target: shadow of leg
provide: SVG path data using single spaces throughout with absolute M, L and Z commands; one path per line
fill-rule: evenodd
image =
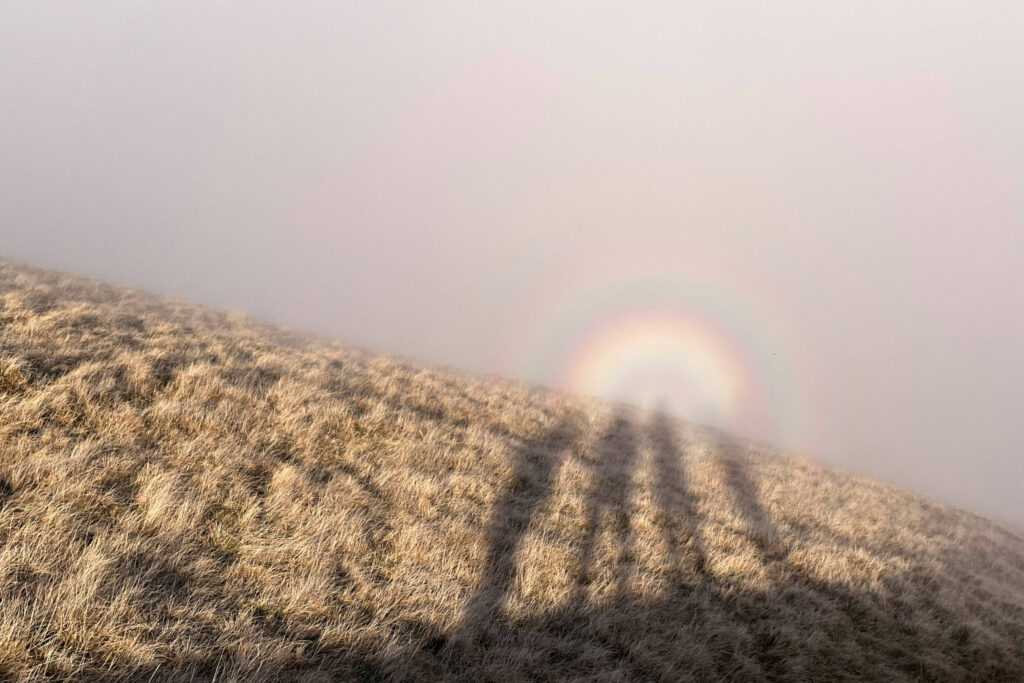
M 574 446 L 578 436 L 577 415 L 569 414 L 562 418 L 540 438 L 522 444 L 512 453 L 513 467 L 513 481 L 496 504 L 487 531 L 487 556 L 482 569 L 479 587 L 465 607 L 460 625 L 444 647 L 444 655 L 458 668 L 459 661 L 465 659 L 467 650 L 486 642 L 498 619 L 502 604 L 514 580 L 517 551 L 537 510 L 551 492 L 559 465 Z
M 749 539 L 756 547 L 764 563 L 785 561 L 788 551 L 780 533 L 760 502 L 756 487 L 751 474 L 753 463 L 751 456 L 743 451 L 740 445 L 724 442 L 720 447 L 722 468 L 725 476 L 727 487 L 731 491 L 736 509 L 750 530 Z
M 577 590 L 577 602 L 584 602 L 583 589 L 602 578 L 598 547 L 603 523 L 607 525 L 613 537 L 613 569 L 603 579 L 616 584 L 616 596 L 623 596 L 627 591 L 629 576 L 630 504 L 631 484 L 638 456 L 636 428 L 626 409 L 617 407 L 599 443 L 591 466 L 594 483 L 587 495 L 587 513 L 580 555 L 581 576 Z M 604 586 L 597 586 L 599 592 Z
M 706 554 L 700 536 L 701 525 L 697 516 L 695 502 L 689 490 L 684 469 L 684 454 L 677 431 L 667 415 L 659 410 L 652 418 L 648 433 L 653 449 L 653 463 L 655 477 L 653 493 L 661 516 L 660 524 L 668 556 L 667 561 L 671 564 L 674 577 L 684 582 L 693 583 L 706 575 Z

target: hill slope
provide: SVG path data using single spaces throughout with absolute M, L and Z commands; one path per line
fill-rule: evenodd
M 457 376 L 257 324 L 244 318 L 0 260 L 0 675 L 26 680 L 75 678 L 265 680 L 586 678 L 600 680 L 812 678 L 943 679 L 1024 679 L 1024 540 L 983 519 L 810 461 L 789 459 L 656 415 L 499 381 Z

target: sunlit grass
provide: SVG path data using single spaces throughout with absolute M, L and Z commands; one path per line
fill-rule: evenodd
M 16 679 L 341 680 L 356 678 L 638 679 L 1024 679 L 1024 540 L 978 517 L 803 459 L 788 458 L 655 414 L 411 364 L 175 301 L 0 261 L 0 675 Z

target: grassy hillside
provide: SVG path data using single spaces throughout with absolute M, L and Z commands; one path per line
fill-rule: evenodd
M 249 319 L 0 260 L 0 676 L 17 679 L 232 680 L 464 679 L 712 680 L 803 679 L 1024 680 L 1024 539 L 978 517 L 810 461 L 785 458 L 657 414 L 540 391 L 524 385 L 455 375 L 272 328 Z

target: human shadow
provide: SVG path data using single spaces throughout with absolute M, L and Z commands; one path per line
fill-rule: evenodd
M 540 437 L 521 444 L 512 454 L 512 482 L 495 506 L 485 534 L 487 541 L 487 554 L 481 573 L 481 580 L 478 588 L 466 605 L 460 624 L 452 635 L 446 639 L 444 654 L 450 662 L 457 663 L 464 658 L 472 640 L 484 645 L 514 579 L 517 552 L 532 520 L 552 489 L 559 465 L 579 440 L 578 415 L 567 413 Z
M 605 572 L 604 580 L 615 584 L 615 595 L 620 598 L 627 593 L 631 517 L 629 507 L 630 484 L 637 465 L 638 449 L 636 430 L 625 409 L 617 406 L 596 449 L 597 459 L 590 461 L 593 484 L 586 498 L 587 511 L 580 557 L 581 572 L 577 586 L 579 592 L 601 577 L 595 564 L 599 534 L 603 521 L 611 536 L 612 557 L 616 565 Z M 575 599 L 581 600 L 578 592 Z
M 641 424 L 633 411 L 619 406 L 592 443 L 585 417 L 571 412 L 560 417 L 537 438 L 521 442 L 509 455 L 511 474 L 484 524 L 486 545 L 478 581 L 454 627 L 447 629 L 410 618 L 394 621 L 387 650 L 327 648 L 311 635 L 302 662 L 262 663 L 254 680 L 530 681 L 537 680 L 677 681 L 938 680 L 1024 680 L 1024 634 L 1009 602 L 999 618 L 955 611 L 938 596 L 942 577 L 969 554 L 970 549 L 936 562 L 911 564 L 906 556 L 871 583 L 825 578 L 785 542 L 792 534 L 764 500 L 758 461 L 742 445 L 724 438 L 712 444 L 692 438 L 660 411 Z M 546 503 L 556 496 L 560 469 L 571 463 L 583 496 L 569 544 L 579 570 L 564 572 L 571 584 L 562 600 L 509 610 L 524 602 L 517 579 L 532 532 L 546 533 Z M 214 680 L 230 661 L 198 661 L 176 671 L 136 669 L 123 679 Z M 156 565 L 149 593 L 186 597 L 184 579 Z M 263 627 L 270 639 L 287 627 L 268 617 Z M 752 582 L 729 564 L 741 561 Z M 850 549 L 838 534 L 830 541 Z M 710 509 L 723 517 L 708 520 Z
M 684 452 L 680 443 L 680 437 L 671 420 L 663 410 L 659 410 L 653 415 L 648 432 L 653 450 L 652 465 L 655 471 L 656 480 L 660 485 L 654 487 L 654 495 L 658 504 L 666 556 L 673 575 L 681 580 L 687 579 L 694 582 L 706 575 L 706 556 L 700 536 L 699 521 L 695 503 L 683 468 Z M 680 535 L 672 523 L 676 522 L 681 529 Z
M 762 585 L 732 577 L 728 566 L 711 567 L 711 544 L 687 468 L 694 462 L 672 420 L 659 411 L 642 430 L 628 411 L 616 410 L 592 455 L 580 458 L 591 474 L 582 537 L 576 549 L 582 567 L 571 599 L 537 617 L 518 618 L 499 609 L 512 587 L 516 546 L 554 483 L 553 470 L 565 455 L 545 465 L 516 466 L 535 475 L 516 478 L 490 528 L 490 547 L 481 586 L 469 603 L 458 635 L 463 649 L 442 648 L 435 656 L 409 658 L 391 666 L 392 679 L 521 680 L 1018 680 L 1024 673 L 1024 645 L 1014 644 L 1006 621 L 998 635 L 965 624 L 966 615 L 953 612 L 934 596 L 944 564 L 918 565 L 885 575 L 874 586 L 826 579 L 791 557 L 782 532 L 764 504 L 754 476 L 755 462 L 739 443 L 722 439 L 712 455 L 719 483 L 734 521 L 726 527 L 736 540 L 716 540 L 715 553 L 734 543 L 746 544 L 744 561 L 764 568 Z M 637 444 L 646 439 L 650 446 L 651 497 L 662 540 L 661 559 L 669 574 L 656 591 L 631 590 L 632 498 L 629 487 L 641 462 Z M 562 454 L 573 452 L 565 443 L 571 433 L 555 428 Z M 539 457 L 551 457 L 551 449 L 528 450 Z

